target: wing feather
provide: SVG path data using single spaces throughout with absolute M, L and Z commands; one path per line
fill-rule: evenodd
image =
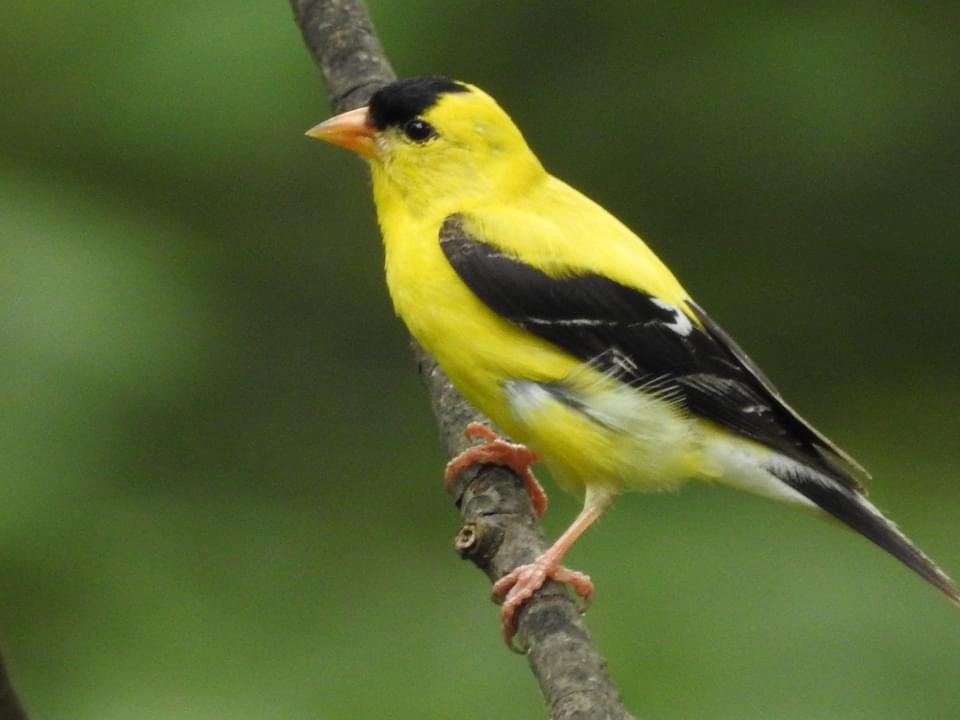
M 466 230 L 462 215 L 452 215 L 443 223 L 438 240 L 451 267 L 478 298 L 499 315 L 587 363 L 618 373 L 627 383 L 639 387 L 656 377 L 658 392 L 669 392 L 686 410 L 824 472 L 852 490 L 861 491 L 861 487 L 841 461 L 862 473 L 860 465 L 788 407 L 772 384 L 734 341 L 691 300 L 684 309 L 598 274 L 576 268 L 547 273 Z

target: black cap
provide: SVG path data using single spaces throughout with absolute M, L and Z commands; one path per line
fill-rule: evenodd
M 458 92 L 470 92 L 468 87 L 442 76 L 426 76 L 395 81 L 373 94 L 369 104 L 369 115 L 375 127 L 382 130 L 390 126 L 398 126 L 420 115 L 435 104 L 442 94 Z

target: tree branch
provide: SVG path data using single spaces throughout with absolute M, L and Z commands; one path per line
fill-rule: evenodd
M 528 662 L 540 686 L 551 720 L 631 719 L 609 677 L 604 660 L 594 648 L 574 602 L 562 586 L 550 582 L 528 602 L 519 614 L 517 639 L 527 650 Z M 522 563 L 531 562 L 548 547 L 520 479 L 506 468 L 486 465 L 467 468 L 449 488 L 460 510 L 463 523 L 454 543 L 457 551 L 495 581 Z M 373 93 L 396 77 L 385 55 L 364 6 L 359 0 L 291 0 L 296 20 L 322 73 L 333 112 L 342 112 L 365 104 Z M 456 391 L 431 356 L 413 342 L 418 369 L 427 388 L 444 445 L 450 457 L 469 446 L 462 432 L 468 421 L 486 421 Z
M 28 720 L 27 715 L 19 701 L 9 677 L 2 657 L 0 657 L 0 720 Z

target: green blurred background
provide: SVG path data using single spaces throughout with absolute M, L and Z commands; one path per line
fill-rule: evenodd
M 176 2 L 12 3 L 0 7 L 0 643 L 35 719 L 541 717 L 542 702 L 522 659 L 503 650 L 483 576 L 456 558 L 450 541 L 459 524 L 440 483 L 442 457 L 428 406 L 383 285 L 381 251 L 364 169 L 353 156 L 303 138 L 304 130 L 329 114 L 318 76 L 285 3 Z M 797 407 L 874 471 L 873 498 L 947 569 L 960 574 L 960 448 L 957 279 L 960 266 L 960 11 L 955 3 L 584 3 L 376 1 L 369 4 L 391 58 L 401 75 L 440 72 L 475 82 L 499 97 L 549 168 L 611 209 L 649 240 L 695 295 L 753 354 Z M 770 502 L 711 487 L 689 487 L 679 494 L 625 497 L 573 552 L 569 563 L 592 573 L 599 591 L 588 622 L 631 709 L 644 718 L 881 720 L 960 717 L 960 612 L 894 561 L 852 534 Z M 545 525 L 554 535 L 574 516 L 578 501 L 555 492 Z

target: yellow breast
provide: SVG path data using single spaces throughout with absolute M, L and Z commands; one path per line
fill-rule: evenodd
M 556 399 L 518 410 L 517 400 L 508 389 L 518 381 L 532 385 L 576 381 L 582 402 L 608 406 L 610 382 L 603 383 L 582 361 L 495 314 L 460 280 L 441 249 L 438 233 L 447 213 L 412 215 L 409 204 L 382 191 L 376 199 L 385 244 L 387 282 L 396 311 L 416 339 L 432 354 L 465 397 L 507 434 L 539 451 L 558 480 L 574 489 L 587 484 L 657 488 L 668 487 L 686 477 L 699 446 L 688 421 L 669 406 L 627 389 L 619 408 L 623 428 L 607 426 Z M 687 294 L 642 242 L 615 219 L 558 181 L 551 179 L 544 187 L 513 202 L 470 208 L 465 214 L 467 231 L 531 262 L 546 272 L 582 267 L 628 282 L 639 280 L 661 297 L 679 303 Z M 569 264 L 564 268 L 550 260 L 561 257 Z M 536 212 L 545 203 L 553 212 Z

